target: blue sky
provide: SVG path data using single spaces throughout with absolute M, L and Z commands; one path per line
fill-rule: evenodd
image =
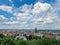
M 36 27 L 39 29 L 60 29 L 60 7 L 59 3 L 60 5 L 60 0 L 0 0 L 0 29 L 34 29 Z

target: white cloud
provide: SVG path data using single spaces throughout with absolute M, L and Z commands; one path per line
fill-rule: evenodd
M 53 8 L 50 4 L 46 3 L 37 2 L 36 4 L 32 5 L 25 4 L 22 6 L 18 8 L 14 8 L 14 14 L 13 12 L 14 17 L 12 17 L 9 19 L 10 20 L 3 23 L 8 25 L 9 24 L 10 24 L 12 29 L 12 27 L 21 28 L 19 27 L 24 28 L 28 28 L 26 27 L 30 28 L 33 27 L 31 28 L 36 27 L 40 27 L 38 28 L 43 27 L 48 27 L 50 25 L 48 24 L 54 23 L 58 21 L 59 21 L 59 19 L 56 13 L 55 12 L 55 8 Z M 6 6 L 1 6 L 1 8 L 0 9 L 6 11 L 11 12 L 12 10 L 12 6 L 10 9 L 8 5 L 6 9 Z M 52 27 L 54 27 L 53 25 Z M 4 7 L 4 8 L 3 9 L 3 7 Z M 21 14 L 21 12 L 22 12 L 22 13 Z M 43 17 L 42 18 L 42 16 L 43 16 Z M 4 18 L 3 17 L 3 19 L 4 19 Z M 12 24 L 13 24 L 13 25 L 12 26 Z M 9 25 L 9 27 L 10 27 L 10 26 Z M 57 27 L 58 27 L 58 26 L 57 25 Z
M 17 20 L 19 20 L 25 22 L 31 19 L 33 17 L 29 14 L 25 13 L 18 13 L 16 16 Z
M 6 11 L 12 13 L 12 7 L 10 6 L 4 5 L 0 5 L 0 10 Z
M 52 16 L 52 14 L 50 14 L 50 12 L 52 8 L 52 6 L 49 4 L 48 3 L 40 3 L 40 2 L 38 2 L 36 4 L 34 4 L 34 6 L 31 5 L 28 5 L 26 4 L 19 8 L 21 12 L 22 11 L 23 13 L 20 12 L 14 13 L 15 15 L 14 16 L 16 16 L 17 20 L 22 21 L 22 23 L 20 22 L 20 23 L 22 26 L 24 26 L 29 24 L 29 26 L 33 26 L 34 27 L 34 26 L 43 26 L 44 27 L 44 26 L 47 26 L 49 23 L 54 23 L 56 18 L 55 15 Z M 39 17 L 39 16 L 37 16 L 39 14 L 39 15 L 42 14 L 44 17 Z M 30 23 L 28 21 L 32 22 L 32 23 Z M 45 13 L 45 14 L 42 13 Z M 47 12 L 47 11 L 49 11 Z M 45 15 L 45 14 L 47 14 Z M 25 24 L 25 23 L 27 23 Z M 50 11 L 49 10 L 50 10 Z M 31 14 L 30 14 L 31 13 Z M 35 16 L 36 15 L 36 16 Z M 28 24 L 27 24 L 28 23 Z
M 7 21 L 9 22 L 4 22 L 4 24 L 18 24 L 20 22 L 16 21 Z
M 58 24 L 53 26 L 55 27 L 53 28 L 60 29 L 60 24 Z
M 8 0 L 11 2 L 12 2 L 12 0 Z
M 35 25 L 40 26 L 38 25 L 42 26 L 47 25 L 49 23 L 53 23 L 55 21 L 49 17 L 47 18 L 36 18 L 33 20 Z
M 7 19 L 5 16 L 1 15 L 0 16 L 0 20 L 4 20 Z
M 25 13 L 31 13 L 32 9 L 31 11 L 32 7 L 32 3 L 31 5 L 24 4 L 21 8 L 20 6 L 20 10 Z
M 50 4 L 46 3 L 43 3 L 37 2 L 33 7 L 32 13 L 35 15 L 35 14 L 39 14 L 43 12 L 45 12 L 51 9 L 52 8 Z

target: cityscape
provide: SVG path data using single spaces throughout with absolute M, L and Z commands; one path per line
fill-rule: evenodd
M 24 29 L 26 30 L 21 29 L 23 30 L 19 29 L 21 30 L 17 29 L 6 29 L 8 30 L 4 29 L 6 30 L 2 29 L 1 28 L 0 35 L 0 44 L 3 45 L 60 45 L 60 30 L 39 30 L 36 28 L 33 30 L 28 30 Z M 3 42 L 3 40 L 4 40 L 4 41 Z M 41 43 L 41 41 L 42 41 L 42 42 Z
M 60 0 L 0 0 L 0 45 L 60 45 Z
M 0 33 L 2 33 L 3 35 L 5 35 L 5 36 L 12 36 L 12 35 L 17 35 L 18 38 L 21 38 L 21 36 L 23 36 L 22 38 L 24 37 L 25 34 L 26 36 L 32 35 L 32 36 L 38 36 L 38 37 L 42 37 L 44 36 L 48 38 L 55 38 L 55 39 L 60 40 L 60 30 L 37 30 L 37 28 L 34 29 L 34 30 L 28 30 L 26 29 L 26 30 L 24 30 L 22 29 L 22 30 L 19 30 L 19 29 L 14 29 L 15 30 L 11 29 L 11 30 L 7 29 L 7 30 L 4 30 L 2 29 L 3 31 L 0 31 Z M 25 38 L 27 38 L 25 37 Z M 26 40 L 27 40 L 27 39 Z

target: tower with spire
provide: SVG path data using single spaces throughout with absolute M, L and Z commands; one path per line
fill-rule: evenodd
M 35 29 L 35 33 L 39 32 L 38 31 L 36 27 Z

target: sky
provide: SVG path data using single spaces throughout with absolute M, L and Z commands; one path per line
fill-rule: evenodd
M 60 31 L 60 0 L 0 0 L 0 29 L 32 29 L 36 28 L 39 29 L 59 29 Z

